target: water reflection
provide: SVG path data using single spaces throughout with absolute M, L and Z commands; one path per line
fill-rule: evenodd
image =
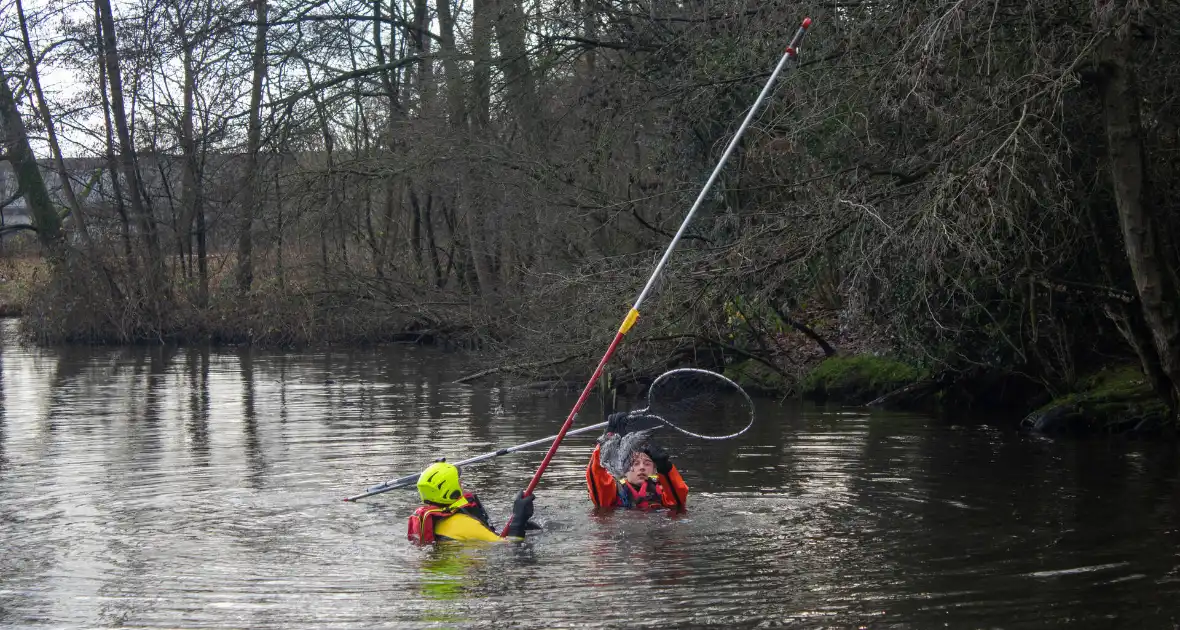
M 984 425 L 934 423 L 917 417 L 759 402 L 759 424 L 729 443 L 669 439 L 669 446 L 691 489 L 688 514 L 673 517 L 623 512 L 595 515 L 586 496 L 583 475 L 594 437 L 570 437 L 538 486 L 537 518 L 546 526 L 521 545 L 409 547 L 404 521 L 415 505 L 413 491 L 391 492 L 354 505 L 339 499 L 372 483 L 419 470 L 439 455 L 455 460 L 552 434 L 567 414 L 575 393 L 548 394 L 490 384 L 456 385 L 463 364 L 427 349 L 400 347 L 299 354 L 242 349 L 82 348 L 48 350 L 15 346 L 3 321 L 0 370 L 0 625 L 28 627 L 485 627 L 510 618 L 520 626 L 934 626 L 1108 626 L 1112 615 L 1134 628 L 1175 625 L 1171 602 L 1180 590 L 1178 453 L 1147 443 L 1038 440 Z M 500 524 L 545 451 L 544 446 L 467 468 L 463 478 Z M 591 405 L 579 423 L 595 421 L 602 413 Z
M 5 359 L 4 349 L 7 344 L 2 332 L 0 332 L 0 479 L 3 479 L 5 472 L 8 467 L 6 455 L 6 406 L 4 369 Z M 3 485 L 0 483 L 0 493 L 3 492 Z M 0 503 L 3 503 L 3 495 L 0 494 Z
M 263 487 L 266 470 L 266 463 L 259 442 L 259 436 L 257 416 L 255 408 L 255 383 L 253 361 L 253 350 L 248 348 L 239 351 L 239 355 L 242 386 L 242 415 L 245 455 L 249 472 L 247 476 L 249 486 L 257 491 Z
M 419 591 L 428 602 L 423 611 L 422 622 L 455 624 L 470 622 L 471 618 L 463 613 L 464 602 L 479 585 L 479 575 L 487 566 L 487 549 L 479 547 L 444 543 L 428 550 L 420 565 Z
M 185 369 L 187 374 L 188 412 L 185 424 L 187 438 L 189 442 L 189 448 L 195 467 L 207 467 L 209 463 L 209 421 L 211 402 L 209 385 L 210 355 L 206 348 L 187 351 L 185 358 Z

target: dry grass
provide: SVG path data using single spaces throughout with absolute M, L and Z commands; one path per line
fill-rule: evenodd
M 21 255 L 10 257 L 0 257 L 0 316 L 19 316 L 24 312 L 30 297 L 38 286 L 43 286 L 48 277 L 48 267 L 41 257 L 33 255 Z
M 272 255 L 261 254 L 255 262 L 253 290 L 243 296 L 237 289 L 234 273 L 236 258 L 233 254 L 210 255 L 208 297 L 202 305 L 197 280 L 185 276 L 178 258 L 166 260 L 166 289 L 152 293 L 145 282 L 143 270 L 131 268 L 117 252 L 93 250 L 87 254 L 72 249 L 52 272 L 42 258 L 27 256 L 0 259 L 0 306 L 5 314 L 22 316 L 25 335 L 39 343 L 95 343 L 99 344 L 174 343 L 248 344 L 270 346 L 308 346 L 326 343 L 369 343 L 391 341 L 445 342 L 469 345 L 472 338 L 464 313 L 453 308 L 442 318 L 422 309 L 424 299 L 397 280 L 381 282 L 337 262 L 327 273 L 308 256 L 285 256 L 281 276 Z

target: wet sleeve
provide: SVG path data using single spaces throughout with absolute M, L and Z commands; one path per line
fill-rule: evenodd
M 603 466 L 600 461 L 600 446 L 596 446 L 592 453 L 586 469 L 586 478 L 590 500 L 597 507 L 612 507 L 616 505 L 617 489 L 617 482 Z
M 670 471 L 663 478 L 664 483 L 660 484 L 661 499 L 665 507 L 674 508 L 678 510 L 682 510 L 686 509 L 689 488 L 684 481 L 677 468 L 673 465 Z
M 457 513 L 436 523 L 434 529 L 435 535 L 458 541 L 470 541 L 474 540 L 492 542 L 501 542 L 505 540 L 489 529 L 478 520 L 466 514 Z

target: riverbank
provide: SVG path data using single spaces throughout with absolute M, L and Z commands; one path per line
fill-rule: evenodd
M 329 291 L 263 281 L 245 298 L 223 289 L 212 294 L 203 309 L 181 294 L 170 296 L 165 314 L 150 323 L 138 313 L 120 318 L 119 303 L 88 286 L 86 273 L 70 277 L 72 287 L 51 280 L 44 263 L 35 258 L 0 259 L 0 316 L 21 316 L 23 336 L 38 344 L 197 344 L 295 348 L 408 343 L 471 351 L 472 370 L 460 382 L 495 378 L 538 389 L 578 389 L 604 349 L 609 309 L 544 309 L 523 316 L 526 300 L 509 301 L 501 297 L 498 310 L 484 300 L 463 299 L 457 294 L 422 295 L 402 303 L 347 287 Z M 889 336 L 866 321 L 848 321 L 840 311 L 815 307 L 789 315 L 777 309 L 762 313 L 737 299 L 726 306 L 727 317 L 707 335 L 701 327 L 668 335 L 669 320 L 644 321 L 629 337 L 607 375 L 621 392 L 633 391 L 667 368 L 688 365 L 721 371 L 756 395 L 936 414 L 983 412 L 1029 431 L 1051 434 L 1157 434 L 1170 425 L 1167 409 L 1131 360 L 1094 366 L 1071 387 L 1051 388 L 1014 370 L 933 368 L 908 361 L 882 340 Z M 63 298 L 70 290 L 101 297 L 86 300 Z M 531 330 L 518 327 L 519 320 L 541 321 Z
M 917 411 L 942 414 L 972 410 L 992 412 L 1031 432 L 1056 435 L 1113 434 L 1144 435 L 1175 435 L 1175 428 L 1167 406 L 1154 391 L 1138 366 L 1130 362 L 1115 363 L 1097 368 L 1077 382 L 1074 388 L 1061 390 L 1055 395 L 1044 385 L 1018 375 L 998 370 L 977 370 L 934 373 L 888 357 L 862 355 L 832 357 L 817 365 L 799 386 L 802 398 L 903 411 Z
M 306 275 L 281 282 L 273 278 L 259 278 L 250 294 L 240 295 L 230 287 L 232 265 L 220 264 L 204 299 L 192 281 L 177 282 L 167 296 L 146 296 L 135 282 L 136 272 L 115 260 L 73 262 L 65 272 L 52 274 L 45 260 L 35 255 L 0 257 L 0 316 L 21 317 L 21 334 L 27 341 L 43 345 L 80 344 L 103 345 L 171 344 L 249 345 L 261 347 L 303 348 L 330 345 L 363 345 L 385 343 L 413 343 L 451 347 L 478 347 L 479 331 L 459 315 L 467 304 L 448 300 L 449 296 L 428 296 L 416 308 L 392 303 L 389 297 L 348 283 L 319 279 L 313 284 Z

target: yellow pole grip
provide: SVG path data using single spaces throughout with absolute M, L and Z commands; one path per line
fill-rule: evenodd
M 638 318 L 640 314 L 635 308 L 631 308 L 625 319 L 620 327 L 619 332 L 624 335 L 627 334 Z

